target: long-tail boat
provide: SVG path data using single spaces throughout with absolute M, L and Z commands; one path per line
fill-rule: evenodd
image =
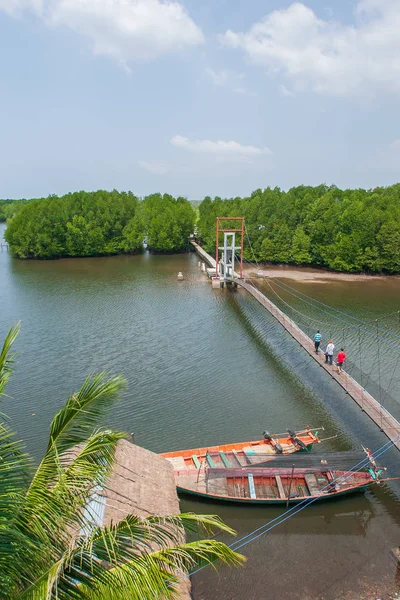
M 372 483 L 380 483 L 379 476 L 381 472 L 371 468 L 364 472 L 333 470 L 322 467 L 317 469 L 301 468 L 246 467 L 234 469 L 214 469 L 206 470 L 185 469 L 181 471 L 175 471 L 175 479 L 178 492 L 193 495 L 211 500 L 255 505 L 256 504 L 294 504 L 309 500 L 325 500 L 332 499 L 357 492 L 364 492 Z
M 256 464 L 264 464 L 277 455 L 286 455 L 301 451 L 310 451 L 314 443 L 320 443 L 317 430 L 308 427 L 304 430 L 297 432 L 290 430 L 283 434 L 270 434 L 265 431 L 261 440 L 240 442 L 164 453 L 160 454 L 172 463 L 174 470 L 181 470 L 187 468 L 194 468 L 199 469 L 203 462 L 207 461 L 209 468 L 223 467 L 227 468 L 236 467 L 243 467 Z

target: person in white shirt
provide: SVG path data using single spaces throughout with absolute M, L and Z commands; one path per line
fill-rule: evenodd
M 325 363 L 328 364 L 332 365 L 333 358 L 335 347 L 332 340 L 329 340 L 329 342 L 326 348 L 325 355 Z

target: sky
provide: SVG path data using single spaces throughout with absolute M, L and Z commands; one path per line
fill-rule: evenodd
M 400 182 L 400 0 L 219 0 L 0 0 L 0 198 L 38 197 L 78 190 L 112 189 L 129 190 L 140 196 L 155 192 L 166 192 L 196 200 L 208 195 L 226 197 L 249 195 L 254 189 L 278 186 L 284 189 L 297 185 L 335 184 L 341 187 L 374 187 Z

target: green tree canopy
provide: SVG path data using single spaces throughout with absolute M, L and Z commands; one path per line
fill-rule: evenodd
M 4 222 L 11 218 L 26 204 L 27 200 L 20 200 L 16 201 L 10 200 L 0 200 L 0 222 Z
M 184 198 L 174 198 L 168 195 L 155 194 L 140 201 L 130 192 L 106 191 L 101 190 L 94 192 L 76 192 L 60 197 L 54 196 L 29 201 L 16 213 L 10 210 L 11 216 L 5 236 L 10 245 L 11 250 L 18 258 L 37 258 L 48 259 L 60 257 L 93 256 L 140 252 L 143 248 L 143 240 L 147 238 L 150 248 L 158 252 L 172 252 L 181 251 L 187 248 L 189 234 L 193 232 L 196 214 L 190 203 Z
M 334 186 L 321 185 L 316 187 L 298 186 L 285 192 L 278 188 L 257 189 L 249 197 L 225 199 L 206 197 L 199 207 L 198 233 L 204 246 L 210 252 L 215 252 L 215 220 L 217 216 L 243 216 L 246 220 L 245 259 L 292 264 L 305 264 L 326 267 L 336 271 L 400 273 L 400 183 L 389 187 L 369 190 L 341 190 Z
M 142 218 L 147 237 L 147 241 L 150 249 L 156 252 L 171 252 L 182 251 L 187 247 L 189 234 L 193 233 L 196 214 L 191 204 L 186 199 L 179 197 L 176 199 L 167 194 L 155 194 L 145 197 L 141 205 Z

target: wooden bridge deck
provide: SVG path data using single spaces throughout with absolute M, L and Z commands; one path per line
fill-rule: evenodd
M 198 244 L 194 241 L 191 241 L 191 243 L 200 257 L 206 262 L 213 268 L 216 268 L 216 260 L 211 256 Z
M 297 326 L 295 322 L 291 319 L 272 302 L 259 290 L 246 280 L 237 278 L 236 283 L 252 295 L 262 306 L 268 310 L 289 333 L 308 353 L 348 394 L 360 407 L 378 426 L 386 435 L 389 439 L 394 440 L 394 444 L 400 451 L 400 423 L 368 392 L 355 380 L 347 373 L 343 369 L 342 374 L 338 374 L 335 365 L 332 366 L 325 363 L 325 356 L 323 352 L 315 353 L 314 344 L 312 340 Z
M 335 365 L 326 364 L 324 352 L 315 353 L 313 341 L 282 311 L 258 289 L 245 279 L 235 278 L 235 283 L 251 294 L 263 307 L 267 309 L 300 345 L 346 392 L 371 419 L 394 444 L 400 451 L 400 423 L 366 390 L 353 378 L 342 369 L 342 374 L 338 374 Z M 195 241 L 191 242 L 200 257 L 215 268 L 215 260 L 200 246 Z

